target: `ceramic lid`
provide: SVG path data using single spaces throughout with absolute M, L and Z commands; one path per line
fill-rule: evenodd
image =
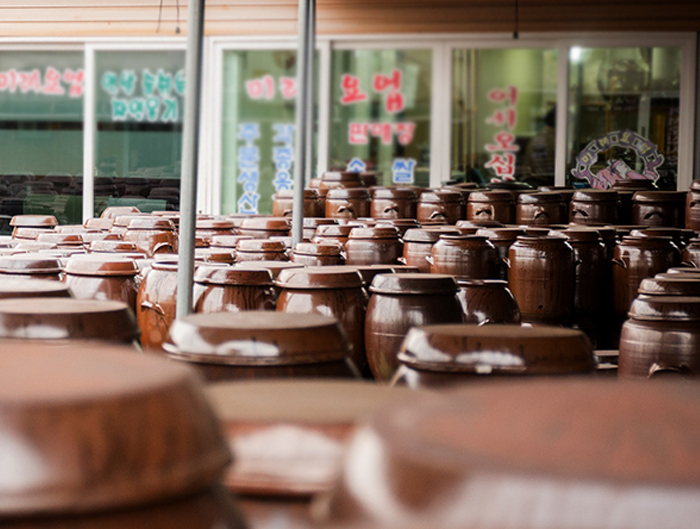
M 13 229 L 12 235 L 13 239 L 19 239 L 35 241 L 39 235 L 46 233 L 53 233 L 50 228 L 45 229 L 30 227 L 25 227 L 19 226 Z
M 67 262 L 64 270 L 66 274 L 105 277 L 134 276 L 140 271 L 134 259 L 128 259 L 117 256 L 112 256 L 89 254 L 71 257 Z
M 101 233 L 103 230 L 92 228 L 88 228 L 81 225 L 59 225 L 54 228 L 55 233 L 60 233 L 83 234 L 90 233 Z
M 202 248 L 195 248 L 195 260 L 210 263 L 222 263 L 231 264 L 235 262 L 234 253 L 232 249 Z
M 132 214 L 139 214 L 141 213 L 139 209 L 133 206 L 111 206 L 113 207 L 108 207 L 101 213 L 101 218 L 106 219 L 113 219 L 121 215 Z
M 473 191 L 468 198 L 468 202 L 510 202 L 514 202 L 513 194 L 509 191 L 505 190 L 492 190 L 490 191 Z
M 335 318 L 312 313 L 302 314 L 268 311 L 246 311 L 234 313 L 193 314 L 175 321 L 170 328 L 170 343 L 164 345 L 170 357 L 192 362 L 234 365 L 261 366 L 306 364 L 341 360 L 351 355 L 351 346 L 343 329 Z
M 5 256 L 0 256 L 0 272 L 8 274 L 57 274 L 63 269 L 59 259 L 35 254 L 22 253 Z
M 562 230 L 560 233 L 566 236 L 570 241 L 575 242 L 602 242 L 602 239 L 598 230 L 594 229 L 576 228 L 569 228 L 571 229 Z
M 367 228 L 356 227 L 351 230 L 349 235 L 349 239 L 399 239 L 399 233 L 398 229 L 392 226 L 388 226 L 378 226 Z
M 486 325 L 459 324 L 455 325 L 439 325 L 411 328 L 401 347 L 398 358 L 401 363 L 423 370 L 466 372 L 480 375 L 501 374 L 540 375 L 581 373 L 593 370 L 596 364 L 591 343 L 583 331 L 547 326 L 525 327 L 518 325 Z
M 233 221 L 229 219 L 211 219 L 209 218 L 201 219 L 197 218 L 196 221 L 196 230 L 233 230 L 235 226 Z
M 321 241 L 319 242 L 304 242 L 298 243 L 294 248 L 294 254 L 304 255 L 337 257 L 341 256 L 342 248 L 339 242 L 331 241 Z
M 113 230 L 117 228 L 127 228 L 132 219 L 141 218 L 151 219 L 153 218 L 158 219 L 162 217 L 151 217 L 147 214 L 135 213 L 131 213 L 129 214 L 121 214 L 113 219 L 114 221 L 113 225 L 111 229 Z
M 318 229 L 323 225 L 337 225 L 338 223 L 337 219 L 330 218 L 316 217 L 303 217 L 303 228 L 314 228 Z
M 320 225 L 316 228 L 315 237 L 340 237 L 344 238 L 348 237 L 351 231 L 355 226 L 351 225 L 326 224 Z
M 284 252 L 287 250 L 287 246 L 284 241 L 264 239 L 247 239 L 239 241 L 237 248 L 237 251 L 242 252 Z
M 581 202 L 610 202 L 608 201 L 617 202 L 619 199 L 618 191 L 612 190 L 584 189 L 580 189 L 575 191 L 572 197 L 572 201 Z
M 91 242 L 89 248 L 90 252 L 107 252 L 111 253 L 128 252 L 137 252 L 141 253 L 135 243 L 123 241 L 119 239 L 113 240 L 104 239 Z
M 90 342 L 60 345 L 32 342 L 5 341 L 0 348 L 1 369 L 0 374 L 0 438 L 8 440 L 2 465 L 2 485 L 0 489 L 0 513 L 4 518 L 18 516 L 58 515 L 62 513 L 82 513 L 135 506 L 183 496 L 206 489 L 218 481 L 230 460 L 228 448 L 219 430 L 219 425 L 204 396 L 200 379 L 190 370 L 151 355 L 136 354 L 133 349 Z
M 83 240 L 81 234 L 75 233 L 66 233 L 50 232 L 48 233 L 42 233 L 37 236 L 36 241 L 40 243 L 49 243 L 56 244 L 60 246 L 82 246 Z
M 457 246 L 462 248 L 470 246 L 482 246 L 486 245 L 493 248 L 487 237 L 479 235 L 463 235 L 441 234 L 438 240 L 449 246 Z
M 55 340 L 76 339 L 85 340 L 94 339 L 128 343 L 138 339 L 140 332 L 133 313 L 125 303 L 114 301 L 103 301 L 60 298 L 35 298 L 31 299 L 12 299 L 0 300 L 0 338 L 14 338 L 44 340 Z
M 395 219 L 376 219 L 376 226 L 393 226 L 403 231 L 404 232 L 409 229 L 416 229 L 421 227 L 420 223 L 416 219 L 404 218 L 399 218 Z
M 518 204 L 529 204 L 552 203 L 563 203 L 564 201 L 563 197 L 560 193 L 554 192 L 538 192 L 534 193 L 524 193 L 519 195 L 517 201 Z
M 91 229 L 98 229 L 102 231 L 107 231 L 113 227 L 114 221 L 112 218 L 91 218 L 85 221 L 85 227 Z
M 160 217 L 137 217 L 130 220 L 127 226 L 129 230 L 155 230 L 174 231 L 175 227 L 171 220 Z
M 291 268 L 304 268 L 305 266 L 301 264 L 285 261 L 277 261 L 262 260 L 258 261 L 244 261 L 235 263 L 234 268 L 262 268 L 270 271 L 274 279 L 277 278 L 281 272 L 283 270 Z
M 700 321 L 700 297 L 680 296 L 674 296 L 642 296 L 635 298 L 631 305 L 628 315 L 631 319 L 640 321 L 683 322 L 695 322 Z
M 413 228 L 406 231 L 403 238 L 404 242 L 425 243 L 433 244 L 443 235 L 449 234 L 452 235 L 459 235 L 460 232 L 456 228 L 446 229 L 436 227 L 432 228 Z
M 697 274 L 700 275 L 700 269 L 693 267 L 673 267 L 668 269 L 666 273 L 671 274 L 678 274 L 693 275 Z
M 269 270 L 262 268 L 236 268 L 232 267 L 203 265 L 197 268 L 194 275 L 194 282 L 202 284 L 227 285 L 258 286 L 273 286 L 273 277 Z
M 415 191 L 409 188 L 395 187 L 377 187 L 372 192 L 372 197 L 374 200 L 381 199 L 387 199 L 417 201 L 418 197 Z
M 676 248 L 670 237 L 656 236 L 652 236 L 639 233 L 638 235 L 634 235 L 635 229 L 630 235 L 623 236 L 619 245 L 627 245 L 637 247 L 669 247 Z
M 369 190 L 363 187 L 357 187 L 355 188 L 334 188 L 329 190 L 326 196 L 326 200 L 343 199 L 364 199 L 369 200 L 370 198 Z
M 700 191 L 700 180 L 693 180 L 690 185 L 690 189 L 693 191 Z
M 677 278 L 672 274 L 664 274 L 669 277 L 661 278 L 663 277 L 646 278 L 642 280 L 638 289 L 638 294 L 658 296 L 700 296 L 700 273 L 696 278 L 682 274 L 676 274 Z
M 0 299 L 28 298 L 43 297 L 62 297 L 71 298 L 72 294 L 69 288 L 65 283 L 57 281 L 48 281 L 41 279 L 28 279 L 20 281 L 9 279 L 0 279 Z
M 633 201 L 643 203 L 652 202 L 650 203 L 663 202 L 671 202 L 684 203 L 686 199 L 686 192 L 680 191 L 637 191 L 633 197 Z
M 58 225 L 58 222 L 55 216 L 47 215 L 14 215 L 10 221 L 10 226 L 37 228 L 44 228 L 42 229 L 52 228 Z
M 311 267 L 283 270 L 279 275 L 276 281 L 276 286 L 287 289 L 333 289 L 362 288 L 363 284 L 362 276 L 356 268 L 348 266 L 318 266 L 316 267 Z
M 283 231 L 288 232 L 291 228 L 291 222 L 289 218 L 285 217 L 250 217 L 242 220 L 239 228 L 251 230 L 272 231 Z
M 420 194 L 419 201 L 421 203 L 463 203 L 464 201 L 461 192 L 444 189 L 429 189 Z
M 248 239 L 252 239 L 252 236 L 238 235 L 212 235 L 210 246 L 212 247 L 227 248 L 236 248 L 240 240 Z
M 477 230 L 476 235 L 487 237 L 489 240 L 506 241 L 515 241 L 518 236 L 526 235 L 525 229 L 521 228 L 507 228 L 481 228 Z
M 455 294 L 459 289 L 457 282 L 451 275 L 439 274 L 413 273 L 393 273 L 391 274 L 378 274 L 373 278 L 369 291 L 374 293 L 398 295 L 421 294 Z

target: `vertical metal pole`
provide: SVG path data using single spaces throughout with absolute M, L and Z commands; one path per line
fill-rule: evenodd
M 198 162 L 198 141 L 200 114 L 200 95 L 202 76 L 202 50 L 205 0 L 190 0 L 188 7 L 188 27 L 185 71 L 186 79 L 186 88 L 183 121 L 183 144 L 181 178 L 180 214 L 179 229 L 179 254 L 176 315 L 179 319 L 190 313 L 192 306 L 192 290 L 194 266 L 197 174 Z
M 315 99 L 315 57 L 316 41 L 315 37 L 316 25 L 316 9 L 315 0 L 309 1 L 308 14 L 309 25 L 307 35 L 307 63 L 306 67 L 307 71 L 307 109 L 306 134 L 305 187 L 314 175 L 314 143 Z

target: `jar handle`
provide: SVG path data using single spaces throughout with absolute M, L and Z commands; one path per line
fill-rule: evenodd
M 169 242 L 160 242 L 162 243 L 157 243 L 154 247 L 152 251 L 152 255 L 153 254 L 159 253 L 163 248 L 169 248 L 172 253 L 173 248 L 172 244 Z
M 652 211 L 644 215 L 644 221 L 653 219 L 651 218 L 658 217 L 662 221 L 664 217 L 662 213 L 657 211 Z
M 506 266 L 509 270 L 511 267 L 511 262 L 509 258 L 508 257 L 504 257 L 500 259 Z
M 495 211 L 493 206 L 487 206 L 489 207 L 484 207 L 480 209 L 476 210 L 475 215 L 477 217 L 485 213 L 492 219 L 495 217 Z
M 399 211 L 398 207 L 394 206 L 395 207 L 388 207 L 384 209 L 383 214 L 388 217 L 385 218 L 398 218 L 398 215 Z
M 406 259 L 405 257 L 401 256 L 397 258 L 397 261 L 404 265 L 406 265 L 407 264 Z
M 627 267 L 627 265 L 625 261 L 617 259 L 612 259 L 612 263 L 621 267 L 624 269 L 628 268 Z
M 291 216 L 293 215 L 293 211 L 290 209 L 286 210 L 285 209 L 282 216 L 285 217 Z
M 663 363 L 653 362 L 649 368 L 647 378 L 651 379 L 651 378 L 659 375 L 668 374 L 683 376 L 693 375 L 694 371 L 686 364 L 681 364 L 677 366 L 670 366 Z
M 141 308 L 145 309 L 149 309 L 154 311 L 161 315 L 161 316 L 165 316 L 165 313 L 163 308 L 157 303 L 153 303 L 147 300 L 143 300 L 141 303 Z
M 433 255 L 426 255 L 425 257 L 426 261 L 432 265 L 434 264 L 434 260 L 432 256 Z
M 537 220 L 541 218 L 545 218 L 550 221 L 550 217 L 549 213 L 542 208 L 538 208 L 536 214 L 534 215 L 534 219 Z
M 580 209 L 573 209 L 571 212 L 572 219 L 578 216 L 584 217 L 588 217 L 588 213 L 584 210 Z
M 435 220 L 438 218 L 442 218 L 440 219 L 446 220 L 447 218 L 446 214 L 440 211 L 433 211 L 429 217 L 429 220 Z
M 690 205 L 689 203 L 689 208 L 693 208 L 699 205 L 700 205 L 700 201 L 691 201 Z
M 354 217 L 355 216 L 355 212 L 353 207 L 351 206 L 340 206 L 337 210 L 338 213 L 348 213 Z

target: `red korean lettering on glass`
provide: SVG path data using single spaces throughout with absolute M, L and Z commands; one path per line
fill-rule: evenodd
M 68 93 L 69 97 L 77 98 L 81 97 L 83 93 L 83 88 L 84 72 L 81 68 L 75 71 L 71 69 L 66 69 L 63 73 L 63 81 L 69 84 L 69 89 Z
M 515 166 L 515 155 L 508 153 L 503 154 L 495 154 L 491 155 L 491 159 L 483 166 L 486 168 L 491 168 L 495 170 L 496 174 L 500 177 L 513 177 Z
M 517 88 L 513 86 L 510 86 L 505 89 L 500 89 L 500 88 L 491 90 L 488 94 L 489 100 L 495 103 L 507 102 L 510 105 L 516 105 L 518 96 L 518 92 Z
M 391 76 L 386 76 L 382 74 L 375 74 L 373 81 L 373 89 L 377 92 L 382 92 L 389 88 L 393 91 L 397 91 L 401 89 L 402 78 L 402 74 L 400 70 L 396 69 L 392 71 Z
M 399 144 L 404 145 L 409 145 L 412 141 L 416 125 L 412 122 L 402 122 L 394 124 L 394 130 L 397 135 Z
M 43 94 L 52 95 L 65 95 L 65 88 L 61 84 L 61 73 L 53 67 L 48 67 L 45 72 L 44 77 L 44 84 L 41 90 Z
M 491 144 L 486 145 L 485 149 L 491 152 L 504 151 L 514 152 L 518 152 L 521 148 L 515 143 L 515 136 L 509 132 L 503 131 L 494 135 L 494 140 L 496 143 L 495 145 Z
M 34 70 L 26 72 L 19 72 L 19 88 L 21 93 L 25 94 L 31 92 L 35 93 L 40 92 L 41 88 L 41 78 L 40 73 L 38 69 L 34 69 Z
M 372 123 L 371 126 L 371 134 L 376 137 L 380 137 L 383 144 L 388 145 L 392 143 L 392 123 Z
M 511 107 L 505 109 L 497 110 L 488 118 L 484 121 L 488 124 L 490 124 L 501 127 L 499 126 L 507 125 L 509 130 L 513 130 L 517 123 L 517 113 L 515 109 Z
M 347 105 L 367 100 L 367 94 L 361 91 L 360 82 L 359 78 L 348 74 L 344 74 L 341 79 L 341 88 L 343 92 L 343 95 L 340 100 L 341 104 Z
M 248 97 L 255 100 L 260 99 L 272 100 L 275 96 L 275 82 L 273 77 L 269 75 L 266 75 L 261 78 L 252 79 L 245 82 L 245 86 Z
M 0 72 L 0 91 L 6 91 L 8 90 L 12 93 L 14 93 L 16 89 L 16 79 L 17 75 L 15 70 L 13 69 L 8 71 Z
M 283 99 L 287 100 L 292 99 L 296 96 L 297 92 L 297 86 L 296 79 L 291 77 L 281 77 L 279 81 L 280 85 L 280 89 Z
M 368 144 L 368 137 L 369 123 L 350 123 L 348 131 L 349 139 L 349 143 L 355 145 L 364 144 Z

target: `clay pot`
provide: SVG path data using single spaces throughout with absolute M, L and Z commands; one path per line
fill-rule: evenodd
M 691 184 L 686 198 L 685 207 L 685 228 L 694 230 L 695 232 L 700 231 L 700 180 L 694 180 Z
M 178 247 L 178 241 L 174 226 L 170 220 L 155 217 L 138 217 L 129 221 L 127 230 L 123 235 L 124 242 L 133 242 L 143 252 L 150 256 L 160 253 L 177 253 Z
M 686 193 L 673 191 L 638 191 L 633 195 L 632 216 L 631 223 L 648 226 L 684 228 L 685 224 L 684 214 L 685 210 Z
M 398 264 L 403 252 L 403 246 L 396 228 L 386 226 L 370 228 L 355 228 L 351 230 L 345 246 L 346 256 L 346 264 L 351 265 L 394 264 Z
M 46 281 L 31 279 L 20 281 L 4 278 L 0 280 L 0 299 L 33 298 L 57 297 L 68 298 L 73 297 L 72 293 L 68 286 L 62 283 L 54 281 Z
M 359 172 L 340 172 L 330 171 L 322 174 L 319 184 L 319 188 L 323 189 L 344 188 L 351 188 L 366 187 Z
M 225 264 L 229 265 L 235 263 L 235 255 L 233 249 L 217 248 L 195 248 L 195 264 Z
M 236 252 L 236 260 L 240 262 L 243 261 L 289 261 L 286 243 L 282 241 L 278 241 L 259 239 L 248 239 L 239 241 Z
M 369 188 L 370 187 L 377 186 L 379 182 L 382 178 L 383 174 L 381 171 L 366 171 L 360 173 L 360 177 L 365 186 Z
M 326 218 L 349 218 L 368 217 L 370 213 L 370 197 L 369 192 L 365 187 L 347 189 L 343 188 L 330 189 L 326 197 L 325 210 L 325 214 Z
M 540 186 L 538 189 L 539 192 L 552 192 L 557 193 L 561 196 L 564 201 L 566 205 L 566 213 L 565 218 L 568 220 L 569 205 L 576 190 L 573 186 Z
M 485 236 L 496 247 L 496 261 L 497 279 L 508 280 L 508 268 L 507 263 L 510 246 L 515 242 L 518 236 L 527 235 L 525 229 L 521 228 L 513 228 L 497 227 L 495 228 L 478 228 L 476 232 L 477 236 Z
M 291 257 L 292 262 L 298 263 L 307 266 L 322 266 L 343 265 L 345 261 L 342 251 L 343 249 L 340 243 L 329 241 L 320 243 L 297 243 Z
M 239 241 L 247 239 L 253 239 L 249 236 L 237 235 L 216 235 L 211 238 L 210 247 L 215 248 L 236 249 Z
M 458 280 L 459 289 L 458 296 L 463 308 L 465 322 L 479 324 L 520 324 L 520 310 L 514 296 L 508 287 L 507 281 L 497 280 Z
M 141 330 L 141 343 L 144 348 L 156 351 L 161 351 L 161 346 L 168 338 L 168 331 L 176 316 L 177 276 L 178 267 L 177 262 L 154 262 L 139 286 L 136 305 L 136 314 L 138 325 Z
M 194 312 L 199 313 L 234 312 L 256 310 L 275 310 L 276 296 L 273 286 L 273 278 L 269 270 L 263 269 L 250 269 L 216 266 L 198 266 L 194 276 L 193 302 Z
M 399 234 L 402 239 L 408 229 L 416 229 L 421 227 L 420 223 L 414 219 L 377 219 L 375 226 L 377 227 L 388 226 L 392 226 L 398 230 Z
M 73 257 L 66 262 L 64 281 L 77 299 L 110 300 L 121 301 L 127 304 L 131 310 L 135 312 L 136 308 L 137 287 L 135 277 L 139 272 L 139 268 L 134 260 L 108 256 L 90 255 Z
M 696 238 L 690 240 L 688 245 L 684 249 L 682 255 L 682 261 L 691 265 L 696 268 L 700 267 L 700 239 Z
M 516 299 L 521 311 L 523 322 L 560 324 L 568 322 L 571 316 L 574 304 L 575 278 L 575 256 L 573 248 L 563 237 L 541 237 L 519 236 L 509 251 L 509 287 Z
M 517 198 L 516 215 L 516 224 L 531 226 L 541 226 L 566 223 L 568 220 L 568 213 L 567 206 L 561 194 L 548 192 L 540 192 L 536 193 L 522 194 Z
M 235 235 L 236 233 L 233 221 L 229 219 L 202 219 L 198 218 L 196 221 L 196 228 L 195 233 L 196 237 L 200 237 L 206 241 L 210 241 L 214 236 L 231 235 Z
M 700 372 L 700 298 L 696 297 L 670 296 L 643 296 L 634 300 L 629 310 L 629 320 L 623 324 L 620 342 L 620 354 L 618 372 L 619 378 L 650 378 L 664 375 L 697 376 Z
M 476 191 L 471 193 L 468 200 L 466 210 L 466 218 L 470 221 L 495 221 L 504 224 L 512 224 L 515 220 L 515 201 L 512 194 L 508 191 L 502 190 L 494 191 Z
M 293 268 L 303 268 L 305 265 L 286 261 L 244 261 L 235 263 L 234 268 L 261 269 L 269 270 L 274 280 L 276 280 L 282 270 Z
M 620 219 L 620 202 L 618 192 L 611 190 L 602 190 L 584 189 L 575 191 L 570 204 L 569 213 L 569 222 L 573 224 L 592 225 L 597 225 L 618 224 Z
M 321 225 L 317 227 L 314 235 L 313 242 L 317 243 L 326 242 L 338 242 L 343 248 L 348 239 L 350 232 L 355 226 L 351 225 L 338 225 L 335 224 L 331 225 Z
M 238 234 L 249 236 L 258 239 L 265 239 L 276 236 L 288 236 L 291 228 L 291 219 L 287 218 L 271 217 L 251 217 L 243 219 L 238 230 Z
M 27 254 L 21 253 L 19 254 L 0 256 L 0 277 L 7 279 L 19 280 L 30 279 L 42 279 L 60 281 L 61 277 L 62 267 L 60 260 L 49 256 L 43 256 L 39 254 Z
M 417 267 L 420 272 L 429 273 L 431 265 L 430 263 L 433 245 L 438 241 L 441 235 L 458 235 L 460 231 L 450 228 L 435 228 L 416 228 L 407 230 L 403 238 L 403 257 L 402 261 L 407 265 Z
M 417 208 L 418 198 L 415 192 L 411 189 L 399 187 L 393 187 L 391 188 L 379 188 L 374 190 L 372 194 L 372 200 L 370 214 L 371 217 L 377 219 L 415 219 L 417 214 Z
M 380 274 L 374 278 L 370 287 L 371 296 L 365 322 L 365 348 L 370 369 L 378 381 L 389 381 L 398 367 L 397 355 L 402 341 L 411 327 L 441 323 L 462 323 L 464 318 L 461 304 L 457 296 L 459 288 L 455 280 L 451 276 L 435 274 Z
M 341 324 L 353 347 L 352 358 L 355 365 L 361 370 L 366 363 L 364 340 L 364 329 L 366 309 L 368 299 L 363 287 L 362 277 L 355 268 L 341 266 L 313 267 L 299 269 L 291 269 L 281 272 L 276 282 L 280 290 L 277 306 L 277 311 L 302 314 L 315 313 L 336 318 Z
M 497 274 L 496 267 L 496 250 L 494 245 L 485 237 L 474 235 L 440 235 L 439 240 L 433 245 L 431 255 L 431 272 L 435 274 L 445 274 L 454 276 L 457 280 L 480 279 L 495 279 Z
M 652 227 L 641 230 L 631 230 L 630 235 L 635 236 L 669 237 L 676 246 L 682 251 L 689 243 L 690 239 L 694 236 L 694 231 L 692 236 L 686 239 L 687 235 L 686 230 L 681 230 L 680 228 L 664 227 Z
M 229 380 L 245 378 L 282 378 L 353 377 L 360 376 L 351 359 L 352 348 L 339 322 L 333 318 L 316 314 L 295 314 L 267 311 L 247 311 L 235 313 L 195 314 L 175 321 L 170 330 L 171 343 L 165 344 L 168 356 L 172 359 L 190 363 L 197 367 L 207 380 Z
M 321 226 L 326 225 L 337 225 L 337 219 L 327 219 L 323 217 L 303 217 L 303 241 L 310 242 L 312 241 L 316 234 L 317 229 Z
M 293 190 L 278 190 L 273 197 L 272 215 L 275 217 L 292 217 L 293 203 L 294 194 Z M 321 205 L 317 191 L 313 189 L 304 189 L 303 198 L 303 217 L 322 217 L 324 212 L 321 208 Z
M 422 224 L 428 222 L 440 222 L 452 225 L 461 219 L 465 219 L 465 203 L 460 192 L 442 189 L 431 189 L 423 192 L 418 199 L 416 218 Z
M 412 328 L 402 344 L 398 357 L 401 365 L 391 384 L 405 384 L 412 388 L 431 387 L 441 387 L 468 382 L 474 382 L 481 377 L 524 375 L 534 376 L 569 375 L 591 372 L 596 366 L 591 343 L 583 332 L 574 330 L 548 326 L 524 327 L 517 325 L 493 325 L 481 326 L 473 325 L 437 325 Z

